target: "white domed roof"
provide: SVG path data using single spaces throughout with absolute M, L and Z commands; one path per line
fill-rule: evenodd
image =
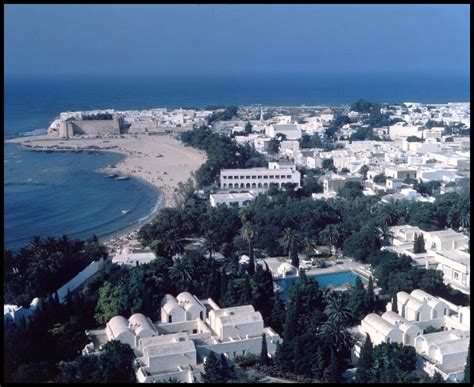
M 278 273 L 282 274 L 284 273 L 297 272 L 298 269 L 294 266 L 289 263 L 285 262 L 278 267 Z

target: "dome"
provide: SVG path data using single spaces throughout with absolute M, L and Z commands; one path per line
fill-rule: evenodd
M 145 332 L 149 335 L 153 335 L 157 333 L 155 326 L 154 326 L 146 316 L 140 313 L 136 313 L 129 318 L 129 322 L 131 327 L 136 335 L 142 337 Z
M 279 274 L 289 273 L 296 272 L 298 271 L 296 267 L 286 262 L 284 262 L 279 266 L 277 270 Z

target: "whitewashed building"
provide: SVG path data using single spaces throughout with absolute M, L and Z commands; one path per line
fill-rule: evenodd
M 157 257 L 149 247 L 143 248 L 133 248 L 126 245 L 121 248 L 117 250 L 116 254 L 112 258 L 112 262 L 121 266 L 130 267 L 139 266 L 137 265 L 147 264 L 153 261 Z
M 299 171 L 297 171 L 295 165 L 291 165 L 281 164 L 277 162 L 270 162 L 267 168 L 230 169 L 222 169 L 220 173 L 220 188 L 223 190 L 237 189 L 238 188 L 242 189 L 265 190 L 269 188 L 271 184 L 275 184 L 280 189 L 285 183 L 294 183 L 298 187 L 300 187 L 301 176 Z
M 460 307 L 438 297 L 433 296 L 419 289 L 415 289 L 411 293 L 397 292 L 397 301 L 398 314 L 392 310 L 392 302 L 387 303 L 387 311 L 380 316 L 372 313 L 365 317 L 354 333 L 359 339 L 353 349 L 352 353 L 354 361 L 359 357 L 361 348 L 368 334 L 375 346 L 382 343 L 397 342 L 401 344 L 413 346 L 418 356 L 418 366 L 431 376 L 436 372 L 440 374 L 446 382 L 459 382 L 463 380 L 468 348 L 470 337 L 470 307 Z M 424 334 L 425 329 L 431 327 L 441 331 Z
M 242 207 L 246 205 L 252 201 L 258 196 L 258 192 L 252 191 L 247 192 L 237 192 L 233 193 L 221 192 L 216 193 L 209 196 L 210 204 L 212 207 L 216 207 L 219 205 L 233 206 L 238 207 Z
M 110 320 L 105 329 L 85 332 L 91 341 L 83 350 L 84 355 L 96 353 L 108 340 L 118 340 L 131 346 L 136 356 L 135 364 L 137 381 L 141 383 L 162 382 L 174 377 L 181 382 L 191 383 L 200 381 L 205 360 L 212 350 L 218 357 L 222 354 L 231 360 L 238 356 L 249 354 L 260 355 L 263 334 L 265 334 L 268 352 L 271 357 L 275 352 L 277 343 L 282 341 L 279 335 L 269 327 L 265 327 L 260 312 L 255 311 L 252 305 L 248 305 L 221 309 L 212 299 L 200 300 L 186 291 L 175 297 L 169 294 L 164 297 L 161 304 L 161 322 L 152 323 L 145 315 L 136 313 L 127 320 L 121 316 L 115 316 Z

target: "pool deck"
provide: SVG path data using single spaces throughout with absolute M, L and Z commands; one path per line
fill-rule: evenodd
M 337 264 L 333 261 L 326 262 L 331 265 L 325 268 L 321 268 L 311 267 L 304 272 L 309 276 L 335 273 L 348 271 L 352 271 L 360 276 L 366 280 L 372 275 L 367 265 L 356 262 L 349 258 L 341 258 L 336 261 L 344 262 L 340 264 Z M 265 258 L 261 260 L 266 262 L 272 272 L 274 279 L 282 278 L 283 277 L 276 276 L 277 270 L 281 263 L 285 262 L 289 262 L 288 258 L 284 257 L 271 257 L 269 258 Z M 298 276 L 289 274 L 285 278 L 297 277 Z

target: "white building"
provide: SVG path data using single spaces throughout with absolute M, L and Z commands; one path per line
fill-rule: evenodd
M 230 361 L 237 356 L 249 354 L 259 355 L 261 351 L 262 335 L 265 334 L 269 356 L 274 355 L 277 343 L 283 340 L 269 327 L 265 328 L 261 314 L 250 305 L 222 309 L 211 299 L 199 300 L 188 292 L 182 292 L 177 297 L 167 294 L 163 299 L 161 305 L 161 322 L 153 323 L 143 314 L 133 314 L 128 321 L 122 316 L 112 317 L 105 329 L 86 332 L 91 341 L 83 350 L 84 355 L 96 353 L 100 346 L 110 340 L 118 340 L 131 346 L 136 354 L 136 375 L 138 382 L 145 383 L 162 382 L 171 378 L 190 383 L 200 381 L 204 361 L 212 350 L 218 356 L 224 354 Z
M 440 374 L 446 382 L 459 382 L 463 380 L 470 334 L 470 307 L 459 307 L 440 298 L 431 295 L 419 289 L 415 289 L 409 294 L 405 292 L 397 292 L 397 299 L 398 313 L 392 312 L 392 302 L 387 303 L 387 311 L 380 316 L 373 313 L 366 316 L 358 327 L 359 340 L 354 347 L 352 353 L 356 358 L 360 356 L 360 349 L 368 333 L 374 345 L 378 345 L 382 343 L 396 342 L 414 347 L 419 359 L 418 365 L 431 376 L 436 372 Z M 429 327 L 442 330 L 438 332 L 423 334 L 424 330 Z
M 294 183 L 297 187 L 301 186 L 300 182 L 301 178 L 300 173 L 294 165 L 281 165 L 276 162 L 270 162 L 268 168 L 231 169 L 222 169 L 220 175 L 220 189 L 227 190 L 241 188 L 265 190 L 269 188 L 270 184 L 274 184 L 280 189 L 285 183 Z
M 123 266 L 136 266 L 149 263 L 155 259 L 156 257 L 152 250 L 148 247 L 144 248 L 133 248 L 128 246 L 124 246 L 120 248 L 112 258 L 112 263 L 114 263 Z
M 396 124 L 389 127 L 389 136 L 391 140 L 394 140 L 411 136 L 415 136 L 421 138 L 422 138 L 422 130 L 423 129 L 418 126 L 402 126 L 400 122 Z
M 396 226 L 389 228 L 393 236 L 391 241 L 392 246 L 383 247 L 399 254 L 404 254 L 411 257 L 416 264 L 423 267 L 436 269 L 442 271 L 444 282 L 461 291 L 466 294 L 470 294 L 470 256 L 467 251 L 468 237 L 463 234 L 450 229 L 426 232 L 414 226 L 406 225 L 401 226 Z M 413 248 L 414 238 L 415 234 L 424 236 L 426 253 L 413 254 Z
M 255 199 L 258 195 L 258 193 L 254 191 L 248 191 L 250 192 L 227 193 L 217 193 L 209 195 L 210 204 L 212 207 L 216 207 L 219 205 L 242 207 L 246 205 Z
M 266 135 L 269 137 L 274 138 L 277 134 L 281 134 L 285 135 L 287 140 L 298 140 L 302 137 L 302 133 L 297 124 L 274 124 L 267 127 L 266 131 Z
M 333 173 L 326 175 L 323 179 L 323 185 L 324 193 L 337 192 L 341 188 L 348 182 L 358 182 L 362 184 L 363 180 L 362 176 L 358 174 L 346 175 L 340 175 Z

